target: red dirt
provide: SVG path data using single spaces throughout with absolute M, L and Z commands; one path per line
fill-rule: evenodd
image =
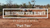
M 37 22 L 21 22 L 13 21 L 13 19 L 3 19 L 1 15 L 0 17 L 0 28 L 18 28 L 16 24 L 31 24 L 33 25 L 29 28 L 50 28 L 50 14 L 47 15 L 49 16 L 48 19 L 38 19 Z M 20 19 L 17 20 L 23 20 L 24 18 Z M 28 27 L 24 27 L 22 28 L 26 28 Z M 29 19 L 24 19 L 27 20 Z M 15 18 L 14 20 L 16 20 Z M 36 20 L 35 19 L 35 21 L 36 21 Z

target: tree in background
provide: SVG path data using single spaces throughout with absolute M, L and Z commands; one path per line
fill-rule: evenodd
M 32 8 L 32 6 L 30 2 L 27 3 L 29 3 L 28 8 Z
M 6 2 L 10 9 L 12 6 L 12 0 L 7 0 L 7 2 Z
M 23 7 L 26 8 L 26 3 L 23 3 Z
M 50 7 L 50 4 L 47 4 L 47 7 Z
M 34 4 L 31 6 L 35 7 L 35 0 L 30 1 Z
M 12 7 L 12 0 L 7 0 L 7 4 L 10 9 L 11 9 Z M 10 13 L 11 15 L 11 11 L 13 10 L 10 10 Z

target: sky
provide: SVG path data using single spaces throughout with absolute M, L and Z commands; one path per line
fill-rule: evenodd
M 34 0 L 36 1 L 35 4 L 38 5 L 45 5 L 50 4 L 50 0 Z M 32 1 L 30 0 L 12 0 L 14 4 L 20 4 L 24 3 L 29 4 L 27 3 Z M 4 4 L 8 3 L 7 2 L 5 2 L 9 0 L 0 0 L 0 3 Z

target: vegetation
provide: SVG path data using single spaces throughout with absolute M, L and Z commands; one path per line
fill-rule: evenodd
M 7 0 L 6 4 L 7 2 L 7 4 L 0 5 L 0 15 L 2 13 L 2 9 L 5 8 L 34 8 L 32 4 L 30 3 L 32 2 L 28 2 L 28 6 L 26 3 L 21 4 L 23 5 L 13 4 L 13 1 L 11 0 Z M 35 7 L 45 8 L 47 8 L 45 7 L 50 8 L 50 4 L 45 5 L 44 6 L 42 5 L 35 5 Z M 34 2 L 35 2 L 36 1 L 31 1 Z M 36 3 L 34 3 L 34 4 L 35 4 Z

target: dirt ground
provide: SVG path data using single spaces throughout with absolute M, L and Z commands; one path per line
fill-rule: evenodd
M 48 19 L 42 19 L 34 20 L 37 22 L 18 22 L 13 20 L 29 20 L 27 19 L 22 18 L 20 19 L 3 19 L 1 15 L 0 18 L 0 28 L 50 28 L 50 14 L 48 14 Z M 30 27 L 17 27 L 16 23 L 17 24 L 32 24 L 32 26 Z

